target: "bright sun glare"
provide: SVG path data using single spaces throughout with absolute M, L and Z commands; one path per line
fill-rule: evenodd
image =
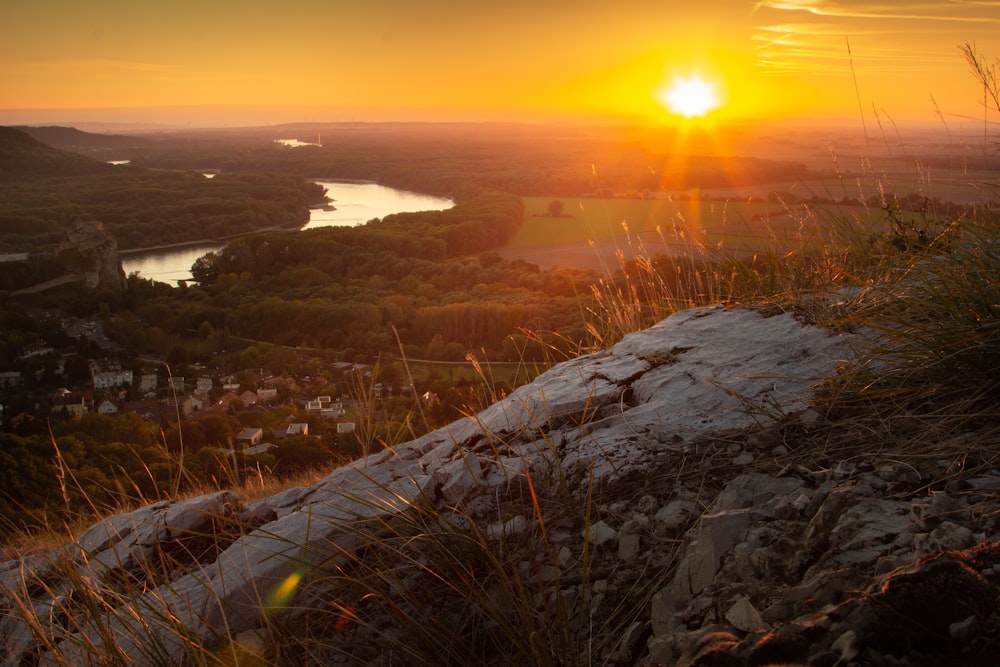
M 721 103 L 714 83 L 706 81 L 699 74 L 688 77 L 679 77 L 674 79 L 670 87 L 659 92 L 659 99 L 669 110 L 686 118 L 700 117 L 720 106 Z

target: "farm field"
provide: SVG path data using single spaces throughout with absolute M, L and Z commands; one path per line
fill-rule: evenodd
M 645 255 L 720 252 L 728 254 L 749 254 L 764 248 L 807 249 L 825 242 L 837 216 L 869 216 L 878 221 L 880 211 L 867 212 L 860 206 L 830 206 L 828 211 L 817 211 L 806 207 L 761 201 L 704 199 L 704 192 L 675 193 L 654 199 L 596 198 L 563 198 L 564 212 L 560 217 L 548 217 L 547 210 L 552 198 L 525 198 L 525 221 L 521 231 L 499 252 L 508 259 L 521 259 L 546 268 L 557 266 L 566 268 L 603 270 L 620 264 L 619 255 L 626 260 Z
M 908 161 L 898 158 L 842 164 L 845 173 L 802 182 L 781 182 L 752 186 L 661 192 L 651 198 L 603 197 L 580 198 L 524 197 L 525 221 L 521 230 L 500 252 L 506 259 L 521 259 L 545 267 L 604 270 L 639 256 L 720 252 L 733 255 L 749 255 L 764 249 L 809 250 L 829 242 L 835 229 L 847 220 L 855 230 L 885 231 L 886 215 L 880 206 L 862 204 L 894 195 L 901 199 L 915 193 L 930 200 L 955 203 L 968 210 L 995 201 L 1000 194 L 985 172 L 965 167 L 959 158 L 950 159 L 950 166 L 926 167 L 918 158 Z M 563 203 L 563 215 L 551 218 L 547 209 L 555 198 Z M 845 203 L 802 203 L 816 198 Z M 927 211 L 931 217 L 946 215 L 932 207 Z M 854 175 L 848 175 L 851 168 L 857 169 Z

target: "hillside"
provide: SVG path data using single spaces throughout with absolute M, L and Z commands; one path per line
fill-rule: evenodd
M 73 127 L 55 126 L 19 126 L 14 128 L 23 132 L 28 135 L 49 146 L 62 150 L 95 155 L 105 155 L 120 151 L 127 152 L 143 146 L 148 142 L 144 139 L 120 135 L 100 134 L 85 132 Z
M 54 148 L 16 128 L 0 127 L 0 181 L 12 182 L 46 178 L 69 177 L 110 173 L 113 167 L 90 158 Z
M 1000 553 L 994 541 L 999 519 L 995 426 L 975 419 L 956 429 L 934 412 L 843 410 L 863 393 L 856 383 L 888 337 L 860 327 L 850 331 L 809 324 L 790 312 L 715 307 L 680 312 L 606 350 L 565 362 L 479 413 L 331 472 L 320 482 L 247 503 L 232 491 L 155 504 L 96 523 L 61 549 L 7 562 L 0 572 L 7 612 L 0 626 L 9 665 L 35 654 L 48 664 L 156 664 L 655 665 L 991 665 L 1000 641 Z

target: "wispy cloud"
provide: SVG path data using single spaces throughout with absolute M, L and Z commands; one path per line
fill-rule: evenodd
M 930 42 L 941 39 L 943 26 L 952 26 L 952 30 L 996 34 L 1000 27 L 1000 0 L 907 0 L 899 2 L 866 2 L 862 0 L 759 0 L 754 6 L 754 16 L 761 22 L 753 38 L 756 44 L 758 66 L 765 72 L 779 74 L 807 72 L 817 74 L 846 72 L 852 63 L 868 72 L 899 70 L 901 65 L 912 71 L 938 71 L 954 66 L 955 58 L 945 50 L 927 48 Z M 864 43 L 864 48 L 856 48 L 848 55 L 847 39 Z
M 993 0 L 965 1 L 951 0 L 930 0 L 924 1 L 875 4 L 858 0 L 761 0 L 755 6 L 755 11 L 766 9 L 803 12 L 816 16 L 824 17 L 858 19 L 883 19 L 977 23 L 987 22 L 1000 24 L 1000 17 L 984 14 L 982 10 L 989 8 L 1000 8 L 1000 2 Z

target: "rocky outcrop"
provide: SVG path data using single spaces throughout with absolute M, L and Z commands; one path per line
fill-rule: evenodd
M 119 295 L 124 292 L 126 279 L 116 241 L 112 235 L 105 230 L 102 223 L 98 221 L 86 221 L 78 223 L 67 232 L 58 252 L 62 255 L 71 255 L 77 259 L 76 269 L 84 275 L 88 288 L 106 291 Z
M 231 492 L 156 505 L 108 518 L 56 553 L 7 563 L 1 571 L 3 664 L 18 665 L 30 657 L 85 665 L 112 655 L 131 664 L 182 663 L 193 647 L 232 646 L 299 623 L 317 600 L 337 600 L 361 578 L 361 564 L 387 585 L 395 608 L 442 581 L 429 555 L 408 556 L 412 544 L 434 527 L 465 531 L 491 555 L 534 540 L 545 564 L 514 561 L 531 572 L 522 604 L 564 610 L 589 639 L 561 647 L 560 664 L 764 665 L 782 661 L 814 664 L 949 664 L 934 660 L 960 658 L 970 664 L 994 646 L 996 635 L 995 478 L 980 466 L 975 475 L 951 461 L 895 465 L 818 460 L 779 465 L 797 446 L 792 436 L 813 430 L 824 418 L 809 407 L 818 382 L 854 356 L 859 337 L 804 324 L 788 313 L 767 317 L 757 312 L 713 307 L 681 312 L 605 351 L 562 363 L 486 410 L 400 446 L 338 469 L 317 484 L 244 504 Z M 350 635 L 345 664 L 380 660 L 379 642 L 396 622 L 376 617 L 350 625 L 358 610 L 343 607 L 334 631 Z M 480 604 L 514 605 L 494 587 L 466 582 Z M 459 617 L 439 595 L 419 602 L 428 619 Z M 493 664 L 527 664 L 511 647 Z M 945 604 L 926 603 L 945 596 L 952 581 L 962 596 Z M 404 542 L 376 553 L 390 535 Z M 410 535 L 417 516 L 434 518 Z M 530 501 L 519 505 L 510 500 L 520 492 Z M 611 627 L 602 641 L 594 627 Z
M 116 241 L 104 228 L 102 223 L 97 221 L 87 221 L 78 223 L 65 234 L 55 253 L 48 253 L 40 257 L 30 258 L 23 261 L 36 263 L 41 259 L 45 261 L 46 268 L 41 277 L 30 271 L 23 271 L 26 276 L 16 281 L 17 289 L 11 291 L 16 295 L 37 293 L 70 284 L 83 283 L 87 289 L 109 293 L 116 296 L 122 295 L 126 286 L 126 279 Z
M 993 665 L 1000 637 L 1000 545 L 994 542 L 997 525 L 995 495 L 982 489 L 995 487 L 998 477 L 968 477 L 948 472 L 949 461 L 919 469 L 904 465 L 886 465 L 876 469 L 863 463 L 812 472 L 797 467 L 776 476 L 744 475 L 733 480 L 687 534 L 687 546 L 673 580 L 652 598 L 650 660 L 663 665 L 761 665 L 775 663 L 822 665 L 930 664 Z

